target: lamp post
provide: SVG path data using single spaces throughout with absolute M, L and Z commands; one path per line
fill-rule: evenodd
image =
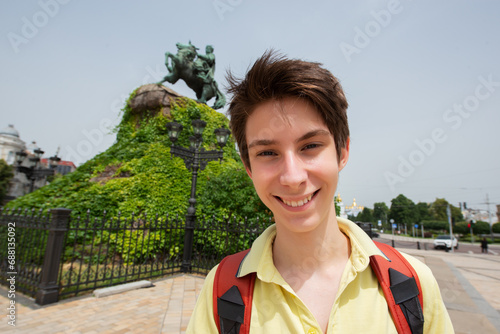
M 40 148 L 36 148 L 33 152 L 34 154 L 28 158 L 28 154 L 24 151 L 19 151 L 15 153 L 16 159 L 16 165 L 15 167 L 18 172 L 25 174 L 30 182 L 30 193 L 34 191 L 34 184 L 37 179 L 49 176 L 54 175 L 56 167 L 61 159 L 56 155 L 49 158 L 49 168 L 44 168 L 39 165 L 40 160 L 44 152 Z
M 196 218 L 196 188 L 198 171 L 204 169 L 209 161 L 223 160 L 223 148 L 226 144 L 230 133 L 228 129 L 219 128 L 214 131 L 220 150 L 214 150 L 206 151 L 201 145 L 203 139 L 202 134 L 206 125 L 204 121 L 198 119 L 192 121 L 194 135 L 189 138 L 190 142 L 190 148 L 185 148 L 181 146 L 175 145 L 179 135 L 182 130 L 183 126 L 175 121 L 170 122 L 166 126 L 169 137 L 172 143 L 171 148 L 171 155 L 179 157 L 183 159 L 187 169 L 191 170 L 192 174 L 191 193 L 189 200 L 189 206 L 186 217 L 183 260 L 181 267 L 182 272 L 190 272 L 195 220 Z

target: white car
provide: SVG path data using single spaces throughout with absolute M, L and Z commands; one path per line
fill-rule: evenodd
M 450 239 L 450 235 L 440 235 L 433 241 L 434 247 L 435 249 L 442 248 L 447 249 L 451 249 L 452 245 L 453 244 L 454 249 L 458 249 L 458 242 L 457 238 L 453 236 L 452 240 Z

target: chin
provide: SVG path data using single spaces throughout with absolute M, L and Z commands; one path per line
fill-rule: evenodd
M 285 216 L 277 217 L 275 215 L 276 225 L 295 233 L 305 233 L 313 231 L 320 225 L 319 220 L 320 222 L 320 217 L 283 217 Z

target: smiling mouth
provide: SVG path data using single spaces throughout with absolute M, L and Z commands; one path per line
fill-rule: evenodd
M 300 207 L 306 204 L 311 201 L 312 198 L 316 195 L 319 190 L 317 190 L 312 194 L 301 200 L 297 201 L 289 201 L 277 196 L 275 196 L 275 197 L 288 206 L 293 207 Z

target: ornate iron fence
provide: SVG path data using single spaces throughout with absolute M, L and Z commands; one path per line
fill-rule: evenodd
M 44 216 L 41 212 L 15 210 L 7 211 L 2 210 L 0 213 L 0 238 L 2 247 L 0 249 L 0 277 L 2 284 L 12 277 L 15 277 L 15 289 L 27 295 L 34 296 L 41 281 L 41 273 L 50 221 L 48 216 Z
M 16 276 L 16 288 L 23 293 L 36 298 L 37 303 L 44 304 L 55 302 L 59 299 L 78 295 L 94 289 L 138 280 L 154 278 L 186 271 L 183 265 L 185 248 L 184 237 L 186 229 L 184 220 L 177 217 L 162 217 L 132 216 L 128 218 L 119 217 L 108 217 L 105 212 L 101 217 L 91 217 L 90 212 L 84 217 L 70 218 L 70 209 L 52 209 L 46 217 L 40 213 L 2 210 L 0 212 L 0 240 L 7 240 L 11 235 L 14 239 L 15 255 L 14 266 L 10 268 L 9 247 L 0 248 L 0 276 L 4 285 L 9 274 Z M 254 221 L 212 217 L 199 219 L 195 222 L 194 235 L 188 272 L 205 274 L 225 256 L 248 248 L 260 233 L 271 224 L 271 220 L 267 221 Z
M 89 212 L 86 217 L 72 219 L 67 230 L 62 264 L 59 269 L 60 297 L 77 295 L 83 292 L 106 286 L 110 286 L 133 281 L 158 277 L 176 273 L 180 271 L 180 262 L 179 241 L 183 239 L 184 229 L 183 222 L 178 217 L 149 217 L 145 216 L 137 217 L 133 215 L 129 218 L 115 217 L 107 217 L 105 212 L 100 218 L 92 217 Z

